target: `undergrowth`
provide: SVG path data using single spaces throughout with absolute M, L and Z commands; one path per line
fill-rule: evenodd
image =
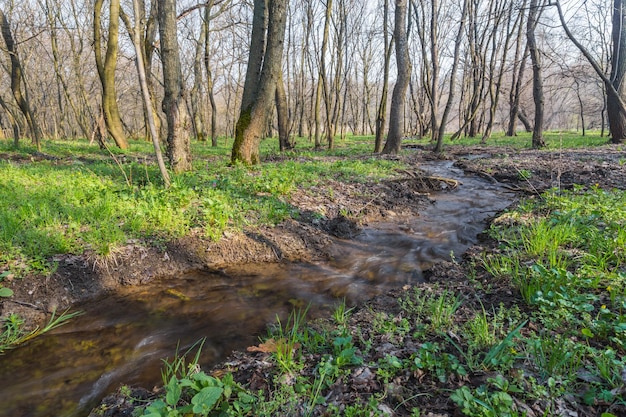
M 147 406 L 137 405 L 136 414 L 155 417 L 170 415 L 231 415 L 244 416 L 301 415 L 373 416 L 390 414 L 420 416 L 430 412 L 479 416 L 572 415 L 580 410 L 603 417 L 624 415 L 626 400 L 626 260 L 624 235 L 626 214 L 626 192 L 578 188 L 571 191 L 552 191 L 521 205 L 506 218 L 525 219 L 514 222 L 494 222 L 489 234 L 499 242 L 498 249 L 482 256 L 483 267 L 469 277 L 474 293 L 463 292 L 457 283 L 445 281 L 402 289 L 394 314 L 365 307 L 356 312 L 341 303 L 329 320 L 307 322 L 303 312 L 294 312 L 286 322 L 279 320 L 255 350 L 269 363 L 261 368 L 268 382 L 262 391 L 250 391 L 243 380 L 236 384 L 237 370 L 218 379 L 190 367 L 190 373 L 165 380 L 165 396 Z M 489 305 L 486 300 L 509 300 Z M 206 408 L 199 407 L 208 398 Z M 204 389 L 205 395 L 195 400 Z
M 194 171 L 174 176 L 171 189 L 161 187 L 159 174 L 151 161 L 150 147 L 144 142 L 133 142 L 130 152 L 114 150 L 116 162 L 94 145 L 90 146 L 84 141 L 55 141 L 44 144 L 46 159 L 37 160 L 41 154 L 26 146 L 14 150 L 9 143 L 0 143 L 0 147 L 11 156 L 0 160 L 0 272 L 9 271 L 14 276 L 36 273 L 48 274 L 55 269 L 53 255 L 90 253 L 100 257 L 114 256 L 117 250 L 131 239 L 156 240 L 171 240 L 197 230 L 210 239 L 219 240 L 226 229 L 238 230 L 245 226 L 274 225 L 288 218 L 298 218 L 298 209 L 289 203 L 289 196 L 296 189 L 319 184 L 330 178 L 352 181 L 374 181 L 389 174 L 399 163 L 375 158 L 323 159 L 324 153 L 299 152 L 275 162 L 267 161 L 259 167 L 227 166 L 228 149 L 224 146 L 216 148 L 194 143 L 194 153 L 201 156 L 196 159 Z

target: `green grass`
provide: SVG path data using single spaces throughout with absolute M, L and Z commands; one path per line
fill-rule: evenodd
M 31 272 L 48 273 L 54 269 L 53 256 L 59 254 L 82 254 L 87 251 L 101 257 L 111 256 L 130 239 L 167 240 L 182 236 L 194 229 L 199 230 L 208 238 L 218 240 L 226 229 L 239 230 L 245 226 L 272 225 L 299 214 L 297 208 L 288 203 L 288 198 L 294 190 L 319 184 L 331 178 L 347 181 L 375 181 L 389 175 L 398 163 L 365 156 L 348 160 L 333 158 L 331 153 L 303 149 L 278 162 L 267 162 L 257 167 L 229 166 L 229 143 L 223 140 L 217 149 L 205 143 L 193 143 L 195 171 L 174 176 L 171 189 L 164 190 L 161 186 L 159 174 L 151 159 L 150 143 L 133 141 L 129 151 L 111 150 L 119 164 L 105 151 L 84 141 L 57 141 L 44 143 L 43 151 L 51 159 L 30 161 L 40 157 L 35 148 L 23 146 L 15 150 L 8 141 L 0 142 L 0 151 L 12 155 L 13 161 L 0 160 L 0 272 L 10 270 L 18 276 Z
M 57 316 L 54 311 L 44 327 L 38 327 L 29 331 L 25 330 L 24 325 L 24 320 L 16 314 L 11 314 L 2 320 L 2 325 L 0 335 L 0 355 L 13 348 L 44 333 L 50 331 L 63 325 L 73 318 L 81 314 L 81 311 L 71 312 L 66 311 Z
M 548 131 L 543 134 L 547 150 L 556 150 L 566 148 L 581 148 L 599 146 L 609 143 L 609 138 L 600 136 L 598 131 L 588 131 L 584 137 L 579 132 L 573 131 Z M 504 147 L 510 147 L 520 149 L 528 149 L 532 147 L 532 133 L 520 132 L 514 137 L 508 137 L 501 133 L 494 133 L 491 138 L 486 141 L 485 145 Z M 460 138 L 452 142 L 448 140 L 443 141 L 445 145 L 455 144 L 456 145 L 477 145 L 481 143 L 481 137 L 474 138 Z
M 524 411 L 515 404 L 533 404 L 545 415 L 556 415 L 564 399 L 594 406 L 597 412 L 610 417 L 613 405 L 625 405 L 626 339 L 626 284 L 625 257 L 622 232 L 626 215 L 626 192 L 593 189 L 562 192 L 548 192 L 538 199 L 519 205 L 510 218 L 527 219 L 519 224 L 494 226 L 491 234 L 501 242 L 499 250 L 483 258 L 486 272 L 506 293 L 509 287 L 518 291 L 516 305 L 486 305 L 484 300 L 496 296 L 474 288 L 476 299 L 443 282 L 410 288 L 398 300 L 398 315 L 384 311 L 362 310 L 355 321 L 344 303 L 340 305 L 328 321 L 309 324 L 299 312 L 270 336 L 288 340 L 289 350 L 288 366 L 278 350 L 270 356 L 275 365 L 271 374 L 276 388 L 269 392 L 247 393 L 255 398 L 246 413 L 238 414 L 233 406 L 224 409 L 227 415 L 243 415 L 314 414 L 370 416 L 391 404 L 401 415 L 421 415 L 415 399 L 425 395 L 440 395 L 449 399 L 462 414 L 470 416 L 524 416 Z M 373 377 L 381 390 L 355 397 L 343 408 L 325 402 L 325 398 L 363 367 L 375 371 Z M 488 376 L 478 384 L 469 383 L 470 374 Z M 557 264 L 545 252 L 553 250 L 561 255 Z M 597 250 L 608 251 L 602 263 L 597 263 Z M 537 235 L 551 232 L 549 245 Z M 540 225 L 550 224 L 555 231 Z M 368 313 L 370 324 L 364 324 Z
M 146 405 L 142 412 L 150 416 L 221 413 L 225 415 L 311 415 L 323 407 L 331 415 L 380 415 L 381 405 L 391 404 L 402 414 L 421 415 L 415 399 L 422 396 L 425 383 L 434 395 L 445 395 L 467 416 L 523 415 L 514 401 L 540 405 L 547 416 L 556 413 L 564 400 L 593 405 L 610 417 L 611 404 L 625 404 L 626 325 L 626 192 L 577 188 L 571 191 L 551 191 L 519 205 L 509 217 L 518 223 L 496 226 L 489 233 L 499 244 L 498 250 L 483 255 L 482 279 L 494 283 L 468 293 L 445 283 L 414 287 L 398 298 L 398 313 L 371 311 L 368 328 L 361 313 L 357 321 L 345 304 L 339 305 L 328 324 L 308 323 L 299 312 L 267 336 L 284 342 L 269 355 L 273 391 L 251 392 L 234 382 L 231 375 L 215 378 L 177 360 L 165 366 L 163 398 Z M 398 164 L 371 156 L 371 138 L 346 137 L 334 151 L 316 151 L 304 139 L 298 150 L 253 168 L 229 167 L 229 143 L 225 141 L 217 148 L 194 142 L 195 172 L 175 176 L 170 190 L 162 190 L 156 168 L 146 163 L 152 151 L 147 142 L 133 142 L 130 151 L 112 150 L 124 171 L 106 153 L 82 141 L 45 143 L 44 152 L 60 159 L 30 163 L 38 155 L 28 146 L 14 151 L 8 143 L 0 143 L 0 149 L 26 161 L 0 162 L 0 273 L 48 272 L 55 267 L 51 259 L 55 254 L 93 252 L 103 257 L 112 254 L 129 239 L 171 239 L 196 229 L 217 240 L 227 228 L 240 229 L 248 225 L 273 224 L 299 213 L 287 200 L 296 189 L 322 184 L 330 179 L 373 182 L 389 174 Z M 327 395 L 365 367 L 380 390 L 357 398 L 343 410 L 325 402 Z M 546 133 L 549 149 L 606 143 L 605 138 Z M 20 318 L 12 317 L 5 325 L 3 336 L 19 340 Z M 487 304 L 495 290 L 504 291 L 508 306 Z M 531 139 L 522 134 L 507 145 L 528 148 Z M 485 371 L 489 377 L 477 384 L 466 384 L 471 375 Z M 264 141 L 262 155 L 273 155 L 275 142 Z M 512 139 L 495 137 L 487 143 L 503 145 Z M 347 154 L 358 156 L 349 160 L 339 158 Z

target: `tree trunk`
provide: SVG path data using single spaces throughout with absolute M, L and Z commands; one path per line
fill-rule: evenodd
M 133 28 L 129 28 L 130 35 L 136 52 L 136 66 L 144 105 L 144 109 L 149 129 L 153 144 L 158 166 L 163 179 L 165 188 L 170 187 L 170 178 L 161 153 L 159 137 L 155 120 L 156 118 L 152 111 L 153 107 L 147 81 L 145 63 L 143 55 L 143 47 L 141 37 L 141 24 L 140 20 L 141 16 L 140 6 L 137 0 L 133 0 L 133 7 L 135 18 L 135 24 Z
M 249 57 L 248 68 L 246 75 L 241 112 L 236 125 L 234 142 L 231 157 L 232 163 L 241 162 L 248 165 L 260 163 L 259 148 L 260 140 L 266 125 L 267 115 L 272 104 L 279 75 L 282 68 L 282 58 L 288 0 L 268 0 L 269 6 L 267 25 L 262 32 L 254 30 L 255 23 L 253 23 L 253 35 L 251 41 L 251 52 L 255 44 L 262 43 L 266 46 L 260 60 L 251 53 Z M 265 22 L 265 0 L 254 0 L 254 22 Z M 264 39 L 258 39 L 254 37 L 261 37 Z M 263 6 L 258 5 L 263 2 Z
M 192 124 L 196 140 L 205 142 L 208 138 L 205 130 L 204 115 L 204 109 L 202 97 L 202 85 L 203 73 L 202 66 L 204 54 L 203 54 L 208 34 L 208 23 L 203 19 L 200 26 L 200 35 L 195 47 L 193 66 L 194 82 L 190 94 L 190 101 L 192 112 Z
M 289 111 L 287 102 L 287 98 L 282 77 L 282 74 L 279 73 L 279 79 L 278 77 L 275 93 L 275 98 L 278 123 L 279 142 L 280 152 L 293 149 L 293 145 L 290 139 L 289 118 Z
M 326 52 L 328 48 L 330 24 L 332 16 L 332 0 L 327 0 L 325 12 L 325 20 L 323 32 L 322 48 L 320 54 L 320 77 L 325 106 L 325 125 L 326 137 L 329 149 L 333 149 L 333 130 L 331 114 L 331 103 L 326 62 Z
M 213 77 L 210 65 L 210 23 L 211 17 L 210 15 L 211 7 L 207 5 L 203 19 L 203 20 L 206 25 L 206 29 L 207 33 L 205 38 L 204 53 L 204 62 L 207 80 L 206 81 L 207 85 L 206 85 L 209 101 L 211 108 L 211 143 L 212 147 L 218 147 L 217 136 L 217 107 L 215 99 Z M 210 5 L 214 2 L 213 1 L 210 2 Z
M 525 71 L 528 54 L 528 46 L 527 44 L 522 55 L 519 69 L 516 73 L 514 70 L 513 85 L 509 97 L 510 106 L 509 113 L 509 124 L 508 124 L 506 136 L 512 137 L 516 135 L 517 127 L 517 120 L 519 116 L 520 108 L 520 99 L 523 79 Z
M 403 126 L 406 92 L 410 80 L 411 68 L 411 62 L 409 58 L 408 43 L 406 26 L 407 16 L 407 8 L 408 0 L 396 0 L 395 11 L 395 26 L 394 31 L 396 60 L 398 76 L 393 90 L 389 122 L 389 130 L 386 142 L 382 152 L 385 154 L 398 154 L 401 148 L 402 137 L 404 136 Z
M 176 22 L 176 0 L 159 0 L 158 11 L 159 30 L 163 71 L 164 95 L 162 106 L 167 122 L 167 142 L 168 146 L 167 153 L 173 171 L 178 173 L 191 170 L 192 166 L 191 161 L 188 114 L 184 97 L 184 91 L 179 52 Z
M 441 153 L 443 149 L 443 139 L 447 123 L 448 117 L 452 108 L 455 92 L 455 79 L 460 57 L 460 48 L 461 44 L 460 40 L 464 30 L 465 26 L 466 17 L 468 9 L 468 1 L 466 0 L 463 3 L 462 13 L 457 34 L 458 41 L 455 44 L 453 59 L 453 63 L 450 76 L 449 91 L 447 100 L 439 126 L 438 132 L 433 132 L 433 138 L 437 141 L 434 149 L 434 153 Z
M 118 43 L 119 33 L 120 7 L 120 0 L 111 0 L 109 10 L 109 24 L 106 53 L 104 59 L 102 56 L 102 30 L 101 26 L 102 16 L 102 8 L 104 0 L 96 0 L 94 7 L 94 48 L 96 64 L 102 88 L 102 105 L 106 126 L 109 133 L 119 148 L 124 149 L 128 149 L 128 143 L 123 128 L 117 102 L 117 96 L 115 84 L 115 72 L 119 47 Z
M 24 76 L 22 71 L 22 67 L 17 52 L 17 46 L 13 38 L 11 31 L 10 23 L 2 10 L 0 10 L 0 29 L 10 57 L 11 67 L 10 78 L 11 76 L 11 90 L 17 104 L 24 116 L 32 135 L 32 141 L 40 151 L 41 147 L 42 134 L 39 125 L 33 112 L 26 94 L 22 90 L 22 80 Z M 16 141 L 18 138 L 14 138 Z
M 387 101 L 391 54 L 393 38 L 389 41 L 388 28 L 388 8 L 389 10 L 388 0 L 384 0 L 383 26 L 384 48 L 384 67 L 382 92 L 378 108 L 376 120 L 376 131 L 374 152 L 379 153 L 383 150 L 383 133 L 385 129 Z
M 541 13 L 540 6 L 537 0 L 530 0 L 529 13 L 527 24 L 527 38 L 532 65 L 533 73 L 533 97 L 535 108 L 534 122 L 532 140 L 532 146 L 535 150 L 546 146 L 542 135 L 543 131 L 544 103 L 543 84 L 541 72 L 540 52 L 537 46 L 535 36 L 535 29 Z
M 612 29 L 613 51 L 611 58 L 611 72 L 610 76 L 611 86 L 607 86 L 607 111 L 611 136 L 611 142 L 616 144 L 623 143 L 626 139 L 626 110 L 623 104 L 623 99 L 626 95 L 626 8 L 623 0 L 614 0 L 612 23 Z

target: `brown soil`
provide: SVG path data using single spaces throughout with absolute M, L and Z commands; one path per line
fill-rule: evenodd
M 210 241 L 194 233 L 161 246 L 139 241 L 130 242 L 106 260 L 88 256 L 57 256 L 58 270 L 50 277 L 33 276 L 3 284 L 14 290 L 15 296 L 0 301 L 0 314 L 4 316 L 14 312 L 25 318 L 30 327 L 40 324 L 54 310 L 62 310 L 79 301 L 83 301 L 124 285 L 140 285 L 156 277 L 173 275 L 199 268 L 221 268 L 229 265 L 250 262 L 302 261 L 323 260 L 329 256 L 327 249 L 331 236 L 349 238 L 358 232 L 360 226 L 369 222 L 405 215 L 416 215 L 428 200 L 428 190 L 414 173 L 422 161 L 436 158 L 432 153 L 418 149 L 413 154 L 403 157 L 412 169 L 401 172 L 392 180 L 363 184 L 334 181 L 323 186 L 295 192 L 290 201 L 302 214 L 299 220 L 289 220 L 274 228 L 265 227 L 234 234 L 226 233 L 219 242 Z M 554 152 L 483 147 L 449 147 L 444 158 L 457 160 L 456 165 L 465 170 L 493 181 L 502 182 L 521 195 L 535 195 L 551 187 L 570 188 L 575 184 L 626 189 L 626 153 L 617 146 L 608 145 L 597 148 Z M 229 363 L 229 370 L 234 371 L 237 380 L 254 388 L 272 389 L 261 353 L 237 353 Z M 459 287 L 468 294 L 474 291 L 465 278 L 472 257 L 494 244 L 488 241 L 469 250 L 460 264 L 438 264 L 427 274 L 431 283 L 446 282 Z M 337 387 L 327 401 L 339 404 L 368 396 L 381 387 L 375 385 L 370 369 L 362 368 L 345 386 Z M 398 292 L 373 299 L 353 316 L 353 322 L 366 330 L 373 310 L 396 316 Z M 432 411 L 431 416 L 456 416 L 453 405 L 442 397 L 425 395 L 415 400 L 415 406 Z M 105 400 L 109 416 L 128 415 L 127 404 L 122 397 L 114 396 Z M 495 289 L 487 296 L 491 305 L 510 304 L 513 295 L 508 288 Z M 380 354 L 393 347 L 386 340 L 372 340 L 380 346 Z M 595 409 L 578 409 L 579 416 L 594 415 Z M 393 382 L 398 390 L 405 381 L 401 378 Z M 427 394 L 430 381 L 421 381 Z M 527 409 L 529 416 L 541 415 Z M 478 383 L 473 377 L 471 383 Z

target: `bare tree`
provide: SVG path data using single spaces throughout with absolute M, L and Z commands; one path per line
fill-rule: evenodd
M 268 114 L 274 98 L 276 86 L 281 68 L 287 9 L 288 0 L 268 0 L 268 8 L 265 7 L 265 0 L 254 0 L 254 6 L 253 27 L 250 52 L 240 114 L 236 127 L 235 136 L 231 157 L 232 163 L 256 164 L 260 163 L 259 148 L 259 143 L 265 127 Z
M 2 9 L 0 9 L 0 29 L 10 58 L 11 68 L 10 72 L 11 90 L 14 98 L 19 108 L 26 120 L 30 131 L 32 135 L 32 140 L 39 151 L 41 147 L 42 134 L 39 125 L 31 107 L 28 97 L 27 92 L 22 91 L 22 81 L 24 77 L 22 66 L 19 57 L 17 49 L 17 45 L 13 37 L 11 30 L 11 25 L 8 19 Z M 17 144 L 19 137 L 14 137 L 14 143 Z
M 511 87 L 509 93 L 509 116 L 508 125 L 506 133 L 507 136 L 515 136 L 520 102 L 520 98 L 528 53 L 528 44 L 524 41 L 524 33 L 526 26 L 524 23 L 525 16 L 525 12 L 519 12 L 520 20 L 517 31 L 515 52 L 511 74 Z M 525 10 L 526 0 L 523 0 L 522 6 L 522 10 Z
M 388 94 L 388 87 L 391 57 L 393 37 L 389 37 L 388 25 L 389 7 L 389 0 L 384 0 L 383 11 L 383 36 L 384 58 L 383 82 L 381 95 L 378 107 L 376 121 L 376 131 L 374 151 L 378 153 L 383 150 L 383 134 L 385 129 L 387 108 Z
M 164 95 L 162 107 L 167 119 L 167 141 L 168 145 L 167 154 L 171 165 L 174 172 L 184 172 L 192 169 L 189 133 L 189 118 L 185 103 L 184 95 L 185 89 L 182 76 L 176 22 L 176 0 L 159 0 L 158 12 L 161 58 L 163 69 L 163 75 Z
M 406 93 L 410 79 L 412 65 L 409 57 L 407 31 L 406 27 L 407 23 L 407 10 L 408 0 L 396 0 L 395 7 L 394 27 L 395 49 L 397 71 L 398 73 L 392 96 L 388 137 L 382 152 L 388 154 L 395 154 L 399 153 L 404 132 L 402 127 L 403 123 L 404 115 Z
M 109 21 L 107 41 L 105 56 L 102 56 L 102 9 L 104 4 L 104 0 L 95 0 L 93 25 L 94 31 L 94 44 L 95 60 L 102 89 L 102 109 L 107 129 L 109 133 L 117 145 L 122 149 L 128 148 L 128 143 L 123 128 L 117 100 L 118 100 L 115 83 L 115 73 L 117 62 L 119 47 L 118 41 L 119 35 L 120 5 L 120 0 L 110 0 L 109 7 Z
M 541 63 L 540 52 L 536 42 L 535 31 L 543 6 L 539 3 L 543 0 L 530 0 L 527 24 L 527 39 L 533 71 L 533 98 L 535 106 L 534 127 L 533 126 L 532 145 L 533 148 L 541 148 L 545 146 L 543 134 L 544 101 L 543 82 L 541 72 Z
M 148 87 L 147 76 L 143 54 L 143 48 L 141 34 L 141 12 L 139 0 L 133 0 L 133 7 L 135 22 L 134 26 L 128 28 L 136 53 L 136 62 L 138 77 L 144 103 L 144 108 L 150 132 L 159 169 L 163 179 L 166 188 L 170 187 L 170 178 L 163 159 L 161 151 L 158 132 L 154 114 L 152 111 L 153 106 L 152 101 Z

